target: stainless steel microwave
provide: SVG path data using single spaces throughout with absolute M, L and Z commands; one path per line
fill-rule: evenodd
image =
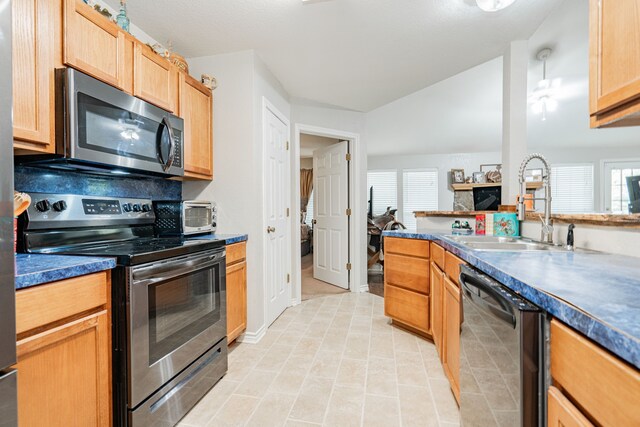
M 56 70 L 56 119 L 57 132 L 55 156 L 28 158 L 22 163 L 33 163 L 58 169 L 86 170 L 101 173 L 171 176 L 184 176 L 183 147 L 184 123 L 182 119 L 162 109 L 71 68 Z
M 154 201 L 153 204 L 156 217 L 156 221 L 155 226 L 157 234 L 161 236 L 175 236 L 208 233 L 215 233 L 217 226 L 217 207 L 215 203 L 207 201 Z

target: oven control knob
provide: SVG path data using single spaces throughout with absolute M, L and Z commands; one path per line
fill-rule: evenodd
M 131 212 L 132 208 L 132 207 L 131 203 L 124 203 L 122 206 L 123 211 L 126 212 Z
M 65 211 L 67 208 L 67 204 L 64 200 L 60 200 L 52 204 L 52 206 L 54 211 L 59 212 Z
M 141 210 L 141 206 L 138 204 L 133 204 L 132 208 L 133 210 L 133 212 L 140 212 Z
M 40 201 L 38 201 L 35 205 L 36 209 L 40 212 L 46 212 L 50 210 L 51 208 L 51 204 L 48 199 L 44 199 Z
M 150 212 L 151 210 L 151 208 L 149 204 L 143 204 L 142 207 L 142 212 Z

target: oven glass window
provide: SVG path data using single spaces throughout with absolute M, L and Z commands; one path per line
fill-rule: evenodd
M 78 93 L 78 131 L 79 145 L 85 148 L 126 157 L 157 162 L 158 133 L 162 128 L 159 122 L 112 105 L 82 93 Z M 160 138 L 160 148 L 166 160 L 168 154 L 168 149 L 170 142 L 165 132 Z
M 180 277 L 148 287 L 149 315 L 149 365 L 153 364 L 201 333 L 220 320 L 220 298 L 218 284 L 220 264 L 211 268 Z
M 207 207 L 190 207 L 185 210 L 185 225 L 188 227 L 202 227 L 206 226 L 211 225 L 212 221 L 211 213 L 212 211 Z

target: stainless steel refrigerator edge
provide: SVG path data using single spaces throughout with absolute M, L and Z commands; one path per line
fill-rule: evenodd
M 12 114 L 12 55 L 11 0 L 0 0 L 0 427 L 17 426 L 17 388 L 16 371 L 10 369 L 16 362 L 15 301 L 15 283 L 13 239 L 13 137 Z

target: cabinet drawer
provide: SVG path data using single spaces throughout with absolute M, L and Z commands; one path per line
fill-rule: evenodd
M 426 333 L 430 333 L 430 320 L 429 297 L 422 294 L 385 284 L 384 295 L 385 315 L 418 330 Z
M 435 262 L 435 263 L 440 269 L 444 270 L 445 266 L 445 249 L 439 245 L 431 241 L 430 247 L 431 255 L 431 260 Z
M 429 258 L 429 241 L 423 240 L 400 238 L 396 238 L 384 237 L 384 250 L 385 254 L 392 253 L 424 258 Z
M 565 325 L 554 319 L 551 323 L 551 374 L 555 385 L 559 385 L 565 395 L 571 397 L 596 424 L 604 426 L 640 426 L 640 372 Z
M 18 335 L 23 333 L 88 311 L 93 309 L 105 307 L 109 300 L 107 281 L 108 272 L 102 272 L 20 290 L 16 291 L 16 330 Z
M 584 416 L 557 388 L 550 386 L 548 392 L 548 410 L 547 425 L 550 427 L 592 427 L 593 425 Z
M 428 259 L 409 257 L 390 253 L 385 255 L 385 263 L 384 274 L 386 283 L 408 289 L 428 295 L 430 290 L 429 263 Z
M 455 284 L 459 285 L 460 264 L 465 264 L 465 262 L 456 256 L 449 252 L 445 252 L 445 265 L 444 269 L 446 274 Z
M 226 246 L 226 264 L 227 266 L 240 261 L 244 260 L 246 257 L 246 242 L 240 242 L 233 244 Z

